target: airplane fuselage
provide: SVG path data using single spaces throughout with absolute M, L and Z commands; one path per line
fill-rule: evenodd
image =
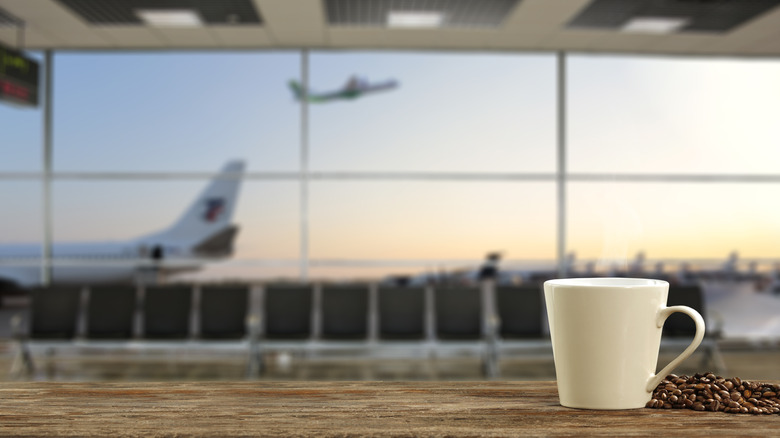
M 97 242 L 88 244 L 72 243 L 52 244 L 52 262 L 50 282 L 54 284 L 85 284 L 121 282 L 131 282 L 137 280 L 139 274 L 150 271 L 170 273 L 197 269 L 200 265 L 201 260 L 197 260 L 175 245 L 160 245 L 156 248 L 143 242 Z M 41 283 L 43 268 L 43 245 L 31 244 L 4 245 L 0 260 L 0 278 L 8 279 L 21 286 L 33 286 Z M 163 257 L 156 259 L 152 257 L 155 250 Z

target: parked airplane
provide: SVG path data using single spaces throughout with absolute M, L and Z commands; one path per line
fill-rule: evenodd
M 303 99 L 313 103 L 320 103 L 329 102 L 335 100 L 354 99 L 368 93 L 390 90 L 396 88 L 399 84 L 394 80 L 390 80 L 380 83 L 376 83 L 372 84 L 365 80 L 356 76 L 352 76 L 341 89 L 331 92 L 318 94 L 307 92 L 300 83 L 294 80 L 289 80 L 289 85 L 293 92 L 297 101 Z
M 239 228 L 231 222 L 245 165 L 243 161 L 234 161 L 226 164 L 221 171 L 192 203 L 179 219 L 166 229 L 133 239 L 119 242 L 57 243 L 52 244 L 52 257 L 51 284 L 90 284 L 112 282 L 126 282 L 178 272 L 196 270 L 205 262 L 231 256 L 234 239 Z M 0 286 L 13 287 L 28 287 L 41 284 L 41 261 L 42 249 L 40 244 L 15 244 L 0 246 Z

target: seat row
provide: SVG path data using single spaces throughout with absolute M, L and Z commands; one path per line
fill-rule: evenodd
M 247 372 L 252 375 L 262 369 L 264 354 L 282 351 L 300 353 L 307 357 L 337 352 L 351 356 L 429 357 L 453 354 L 480 355 L 487 376 L 498 375 L 498 358 L 503 354 L 523 354 L 540 347 L 548 356 L 551 351 L 546 326 L 543 295 L 538 285 L 498 286 L 489 281 L 477 286 L 392 287 L 375 284 L 271 284 L 257 285 L 223 284 L 148 286 L 119 285 L 87 287 L 54 287 L 32 290 L 29 324 L 26 330 L 18 330 L 27 369 L 34 370 L 33 347 L 44 346 L 49 352 L 72 344 L 96 348 L 129 345 L 138 348 L 214 347 L 218 344 L 248 353 Z M 670 292 L 669 305 L 684 304 L 704 311 L 699 288 L 675 287 Z M 665 326 L 665 339 L 676 336 L 691 336 L 695 329 L 691 321 L 679 315 L 672 315 Z

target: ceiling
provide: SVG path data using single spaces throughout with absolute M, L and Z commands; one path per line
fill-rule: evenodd
M 780 0 L 0 0 L 0 43 L 15 47 L 58 50 L 255 49 L 417 50 L 495 51 L 556 51 L 711 56 L 780 57 Z M 163 27 L 148 25 L 137 17 L 138 9 L 160 8 L 180 9 L 185 7 L 199 10 L 204 25 L 193 27 Z M 622 27 L 631 16 L 676 17 L 681 20 L 673 33 L 628 32 Z M 416 11 L 430 15 L 439 8 L 445 10 L 436 27 L 389 27 L 387 17 L 390 11 Z

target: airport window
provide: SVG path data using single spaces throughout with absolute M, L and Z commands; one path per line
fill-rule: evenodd
M 441 268 L 460 268 L 482 258 L 487 252 L 498 251 L 506 258 L 527 260 L 554 259 L 555 230 L 554 184 L 550 182 L 412 182 L 408 181 L 380 182 L 323 182 L 312 186 L 310 220 L 311 256 L 315 259 L 357 260 L 356 265 L 362 260 L 384 260 L 385 274 L 397 272 L 400 267 L 391 266 L 394 260 L 428 260 Z M 356 275 L 379 272 L 383 266 L 368 265 L 356 270 Z M 418 272 L 416 267 L 407 267 L 406 273 Z M 317 271 L 325 275 L 327 269 L 323 267 Z
M 5 244 L 34 243 L 39 244 L 43 239 L 42 227 L 43 223 L 41 185 L 40 181 L 14 180 L 0 180 L 0 204 L 3 210 L 0 232 L 0 243 Z
M 675 260 L 666 267 L 678 270 L 682 261 L 722 264 L 733 251 L 747 259 L 760 260 L 775 256 L 780 237 L 777 231 L 778 211 L 768 201 L 776 190 L 773 164 L 780 135 L 775 126 L 780 104 L 780 89 L 776 84 L 780 69 L 778 61 L 596 56 L 574 55 L 568 57 L 568 170 L 567 248 L 581 260 L 594 260 L 603 271 L 614 265 L 622 269 L 640 253 L 652 260 Z
M 349 80 L 362 80 L 369 89 L 366 94 L 355 98 L 333 98 L 323 102 L 310 104 L 311 169 L 319 171 L 455 171 L 478 172 L 553 172 L 555 164 L 555 59 L 554 55 L 409 53 L 347 53 L 313 52 L 310 57 L 310 88 L 312 92 L 326 94 L 346 89 Z
M 55 241 L 121 239 L 160 228 L 228 159 L 244 159 L 248 165 L 235 222 L 241 225 L 234 258 L 189 278 L 214 279 L 224 275 L 244 278 L 360 276 L 435 268 L 424 260 L 475 260 L 496 249 L 515 262 L 556 258 L 556 55 L 548 54 L 343 53 L 290 51 L 266 53 L 55 53 L 53 237 Z M 734 250 L 746 257 L 770 257 L 778 237 L 770 224 L 778 222 L 769 202 L 777 180 L 772 167 L 778 136 L 774 121 L 780 94 L 775 80 L 780 64 L 771 60 L 727 60 L 567 55 L 567 172 L 566 250 L 579 260 L 630 257 L 643 250 L 649 259 L 700 258 L 721 259 Z M 41 176 L 42 111 L 1 106 L 4 127 L 0 194 L 24 214 L 5 220 L 0 241 L 42 242 L 45 218 L 41 204 Z M 337 88 L 354 75 L 372 81 L 397 80 L 397 88 L 361 98 L 308 103 L 308 124 L 290 81 L 300 80 L 302 65 L 308 65 L 310 93 Z M 307 156 L 301 156 L 303 140 L 308 138 Z M 86 220 L 106 226 L 83 227 Z
M 572 173 L 581 172 L 675 174 L 770 174 L 776 172 L 777 145 L 780 141 L 777 117 L 780 112 L 780 60 L 748 60 L 595 56 L 572 55 L 568 57 L 568 122 L 569 169 Z
M 780 219 L 780 212 L 768 199 L 772 199 L 777 189 L 773 184 L 719 183 L 656 183 L 626 182 L 621 184 L 598 182 L 585 182 L 570 185 L 569 208 L 571 221 L 569 238 L 571 248 L 576 251 L 577 259 L 597 261 L 601 270 L 611 269 L 612 264 L 624 269 L 640 253 L 652 260 L 668 261 L 666 268 L 677 269 L 682 261 L 710 260 L 721 264 L 735 251 L 750 259 L 767 260 L 777 255 L 777 249 L 780 244 L 780 229 L 776 226 Z
M 287 88 L 287 81 L 300 76 L 299 54 L 295 52 L 251 53 L 168 53 L 57 53 L 54 60 L 54 169 L 58 171 L 190 171 L 213 172 L 228 159 L 245 159 L 252 171 L 297 171 L 298 162 L 299 110 Z

